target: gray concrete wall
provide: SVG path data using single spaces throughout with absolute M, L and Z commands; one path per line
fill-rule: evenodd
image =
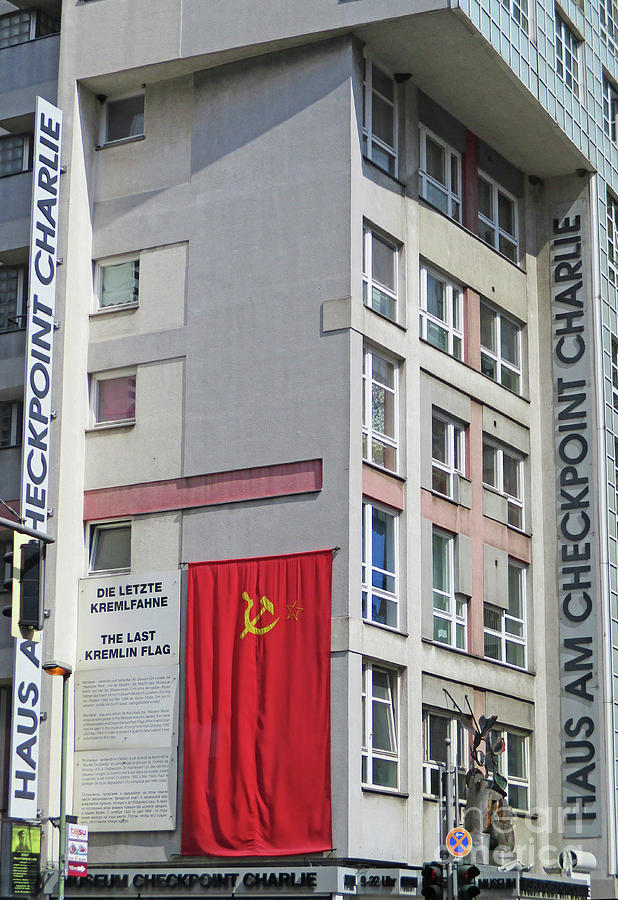
M 61 35 L 57 34 L 2 49 L 0 53 L 0 84 L 2 88 L 0 95 L 0 121 L 2 120 L 34 113 L 36 96 L 40 95 L 52 103 L 56 103 L 60 40 Z

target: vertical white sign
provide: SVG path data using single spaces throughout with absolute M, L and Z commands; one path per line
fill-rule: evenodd
M 27 330 L 20 516 L 25 524 L 41 532 L 46 531 L 48 496 L 49 436 L 51 413 L 51 387 L 57 256 L 57 231 L 60 177 L 62 115 L 60 110 L 42 98 L 37 96 L 35 120 Z M 41 676 L 40 644 L 18 638 L 15 643 L 9 802 L 9 817 L 27 820 L 36 819 L 38 774 Z

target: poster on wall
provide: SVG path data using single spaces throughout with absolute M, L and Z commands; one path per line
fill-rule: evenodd
M 178 728 L 179 667 L 180 572 L 169 572 L 86 578 L 81 581 L 78 627 L 78 661 L 76 673 L 75 774 L 76 804 L 80 819 L 92 831 L 166 830 L 175 828 Z

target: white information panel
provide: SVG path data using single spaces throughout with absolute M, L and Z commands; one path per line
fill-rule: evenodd
M 122 668 L 119 672 L 94 670 L 78 672 L 76 678 L 75 707 L 76 713 L 75 750 L 118 749 L 125 747 L 172 746 L 178 744 L 178 666 L 128 669 Z
M 177 665 L 179 661 L 179 619 L 180 573 L 176 571 L 152 574 L 93 577 L 81 580 L 78 628 L 78 669 L 108 669 L 116 672 L 122 667 Z
M 141 750 L 80 752 L 75 754 L 75 788 L 79 820 L 89 826 L 90 831 L 115 831 L 174 830 L 175 824 L 177 766 L 177 753 L 175 748 L 155 748 Z

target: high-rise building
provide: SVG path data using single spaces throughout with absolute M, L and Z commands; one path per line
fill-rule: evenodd
M 88 878 L 69 882 L 67 893 L 97 897 L 251 893 L 263 895 L 420 894 L 422 863 L 439 859 L 447 745 L 458 770 L 458 819 L 462 820 L 474 723 L 487 726 L 515 840 L 478 851 L 487 896 L 581 896 L 581 884 L 556 882 L 561 852 L 573 846 L 598 898 L 618 897 L 618 130 L 618 11 L 609 0 L 461 0 L 457 3 L 375 0 L 49 0 L 36 6 L 0 0 L 0 499 L 14 510 L 28 500 L 55 541 L 46 552 L 44 633 L 34 658 L 70 664 L 67 809 L 89 828 Z M 294 719 L 278 720 L 280 744 L 255 744 L 257 795 L 247 793 L 236 751 L 229 756 L 232 797 L 213 795 L 224 726 L 259 737 L 272 711 L 258 647 L 282 633 L 290 675 L 273 678 L 299 697 Z M 43 676 L 33 732 L 39 752 L 35 817 L 43 825 L 42 868 L 57 866 L 62 732 L 61 684 Z M 35 706 L 16 683 L 10 621 L 0 618 L 0 745 L 5 763 L 0 805 L 6 814 L 11 766 L 32 763 L 23 708 Z M 234 824 L 244 815 L 238 792 L 266 833 L 284 807 L 303 840 L 254 845 L 223 827 L 225 803 Z M 332 550 L 331 617 L 318 612 L 318 588 L 303 595 L 306 560 Z M 297 556 L 298 592 L 272 596 L 266 561 Z M 321 833 L 283 776 L 295 762 L 315 790 Z M 310 690 L 324 636 L 330 641 L 330 705 Z M 228 715 L 214 722 L 207 702 L 214 673 L 230 690 Z M 255 588 L 225 591 L 218 562 L 231 560 Z M 34 292 L 30 271 L 41 251 L 37 279 L 57 282 L 55 311 Z M 232 603 L 241 628 L 228 660 L 220 630 Z M 50 363 L 38 382 L 26 365 L 26 343 Z M 35 117 L 37 95 L 62 111 L 61 138 L 48 112 Z M 247 645 L 258 661 L 252 681 L 236 683 Z M 30 237 L 33 170 L 44 196 Z M 206 807 L 222 849 L 216 854 L 201 831 Z M 52 415 L 44 417 L 39 394 L 50 377 Z M 316 766 L 284 755 L 301 741 Z M 297 708 L 317 717 L 307 739 Z M 33 483 L 47 489 L 21 489 L 21 463 Z M 25 339 L 29 311 L 45 310 Z M 43 129 L 43 151 L 34 153 L 35 126 Z

